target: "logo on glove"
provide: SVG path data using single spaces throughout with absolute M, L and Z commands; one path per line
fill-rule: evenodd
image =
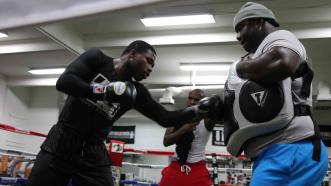
M 93 92 L 93 93 L 98 94 L 103 94 L 105 90 L 105 89 L 104 85 L 98 84 L 94 84 L 93 86 L 92 84 Z
M 123 82 L 116 82 L 116 84 L 115 82 L 113 87 L 114 89 L 114 93 L 117 95 L 121 95 L 125 92 L 126 88 L 126 84 Z

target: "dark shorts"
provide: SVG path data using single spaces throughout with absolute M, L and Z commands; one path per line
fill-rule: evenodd
M 101 166 L 86 166 L 78 160 L 74 160 L 68 161 L 61 159 L 48 152 L 44 151 L 40 151 L 28 180 L 28 186 L 67 186 L 70 180 L 71 180 L 73 186 L 113 186 L 113 182 L 112 177 L 111 168 L 109 165 Z

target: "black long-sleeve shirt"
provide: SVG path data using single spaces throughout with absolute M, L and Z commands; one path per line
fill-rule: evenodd
M 107 163 L 108 159 L 104 147 L 97 147 L 102 149 L 102 152 L 96 149 L 84 150 L 84 148 L 90 148 L 96 144 L 103 144 L 115 121 L 121 117 L 124 113 L 130 109 L 127 104 L 115 103 L 106 103 L 93 93 L 91 86 L 92 83 L 105 84 L 115 81 L 124 81 L 119 77 L 114 68 L 113 62 L 113 58 L 108 57 L 99 50 L 93 49 L 84 53 L 68 66 L 65 71 L 58 80 L 56 86 L 57 90 L 61 91 L 69 95 L 60 114 L 58 122 L 50 131 L 48 137 L 42 146 L 42 149 L 68 159 L 80 157 L 86 158 L 94 163 L 96 161 L 102 164 Z M 162 126 L 167 127 L 181 124 L 192 119 L 195 115 L 193 111 L 185 112 L 183 110 L 173 111 L 168 111 L 153 99 L 148 91 L 143 85 L 138 82 L 133 82 L 137 90 L 137 96 L 134 104 L 134 108 L 147 117 L 157 122 Z

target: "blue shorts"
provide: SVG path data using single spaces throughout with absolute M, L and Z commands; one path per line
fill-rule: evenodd
M 252 180 L 250 186 L 262 186 L 266 185 L 271 186 L 320 186 L 323 179 L 326 174 L 328 166 L 328 158 L 327 151 L 322 141 L 321 144 L 321 158 L 320 162 L 314 161 L 312 158 L 313 150 L 313 146 L 311 141 L 300 141 L 295 143 L 287 144 L 275 144 L 271 145 L 254 161 L 253 170 Z

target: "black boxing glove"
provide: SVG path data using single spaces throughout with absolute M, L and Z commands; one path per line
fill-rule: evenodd
M 98 85 L 100 84 L 93 85 L 93 92 L 96 94 L 100 93 L 103 94 L 103 100 L 108 102 L 111 103 L 120 103 L 132 107 L 135 101 L 137 93 L 136 89 L 133 83 L 131 82 L 127 82 L 115 81 L 117 82 L 112 82 L 106 85 Z
M 216 122 L 222 121 L 224 117 L 224 104 L 220 97 L 216 95 L 214 95 L 210 97 L 206 97 L 202 99 L 201 99 L 197 105 L 197 114 L 203 116 L 201 117 L 206 117 L 210 119 L 211 121 Z

